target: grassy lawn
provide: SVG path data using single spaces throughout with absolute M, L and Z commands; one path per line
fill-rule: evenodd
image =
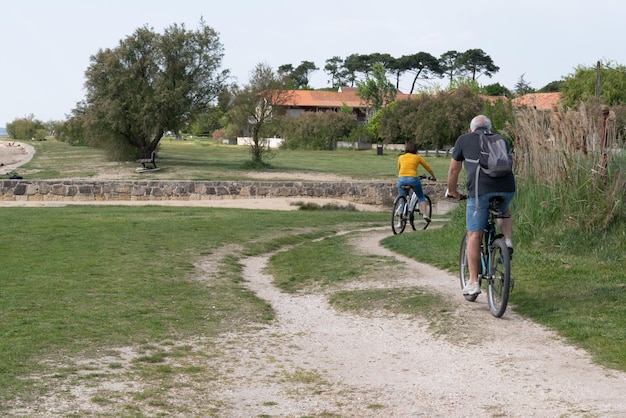
M 217 144 L 212 140 L 204 139 L 185 140 L 172 140 L 167 138 L 162 140 L 157 157 L 157 163 L 161 170 L 149 174 L 149 179 L 190 180 L 214 180 L 221 181 L 250 179 L 248 170 L 243 168 L 245 163 L 251 159 L 248 147 Z M 281 151 L 268 161 L 272 166 L 267 172 L 303 172 L 311 174 L 333 174 L 358 180 L 396 181 L 398 151 L 388 150 L 382 155 L 377 155 L 375 149 L 362 151 L 342 149 L 334 151 Z M 140 165 L 136 162 L 110 162 L 102 151 L 86 147 L 72 146 L 52 140 L 31 143 L 37 151 L 32 161 L 16 170 L 25 178 L 42 179 L 65 178 L 85 178 L 94 177 L 103 172 L 119 175 L 123 174 L 127 179 L 137 179 L 148 178 L 146 174 L 136 174 L 135 169 Z M 433 167 L 437 176 L 441 179 L 446 177 L 449 161 L 448 157 L 442 155 L 438 157 L 430 156 L 426 159 Z
M 0 303 L 2 307 L 0 350 L 0 398 L 22 397 L 26 399 L 46 389 L 33 387 L 33 381 L 25 381 L 21 377 L 47 373 L 46 364 L 52 359 L 75 355 L 88 356 L 104 350 L 133 345 L 158 344 L 201 337 L 214 338 L 224 332 L 273 319 L 272 308 L 241 285 L 240 256 L 263 253 L 335 233 L 338 229 L 353 230 L 382 223 L 382 214 L 339 211 L 256 211 L 195 208 L 70 206 L 57 208 L 37 208 L 3 209 L 2 239 L 0 249 L 5 255 L 1 272 Z M 207 258 L 215 264 L 214 277 L 200 279 L 196 263 Z
M 367 257 L 351 252 L 344 236 L 334 236 L 335 232 L 388 224 L 388 214 L 338 211 L 303 211 L 283 212 L 196 208 L 71 206 L 54 208 L 3 208 L 0 247 L 3 255 L 0 292 L 0 333 L 0 413 L 4 399 L 45 396 L 46 388 L 22 377 L 48 373 L 46 360 L 90 353 L 128 345 L 167 344 L 192 337 L 214 338 L 229 330 L 252 326 L 273 319 L 272 308 L 243 287 L 240 257 L 290 248 L 273 256 L 268 268 L 275 276 L 277 286 L 288 292 L 305 292 L 349 280 L 375 278 L 390 261 L 383 257 Z M 622 227 L 616 230 L 597 238 L 581 237 L 578 246 L 558 245 L 559 238 L 546 243 L 538 236 L 517 244 L 512 268 L 516 286 L 510 300 L 517 311 L 553 329 L 573 343 L 587 350 L 599 364 L 626 371 L 626 246 Z M 218 145 L 209 140 L 163 141 L 157 161 L 163 170 L 149 174 L 152 179 L 240 180 L 249 178 L 243 164 L 250 158 L 245 147 Z M 280 151 L 271 161 L 273 171 L 333 174 L 363 180 L 395 181 L 397 152 L 341 151 Z M 33 161 L 16 171 L 28 179 L 95 177 L 101 172 L 128 173 L 128 179 L 145 178 L 133 173 L 138 163 L 109 162 L 101 151 L 50 141 L 32 144 L 38 149 Z M 456 273 L 459 242 L 463 229 L 461 212 L 452 214 L 450 223 L 440 229 L 387 237 L 382 244 L 402 254 Z M 361 311 L 381 307 L 395 313 L 414 314 L 440 306 L 440 302 L 429 305 L 421 293 L 399 289 L 395 292 L 371 290 L 333 293 L 331 303 L 340 308 Z M 427 158 L 441 181 L 446 178 L 448 157 Z M 200 280 L 196 262 L 209 259 L 215 265 L 211 280 Z M 145 359 L 158 364 L 159 353 Z

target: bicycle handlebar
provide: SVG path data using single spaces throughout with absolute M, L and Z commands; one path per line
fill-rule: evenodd
M 445 197 L 449 199 L 464 200 L 465 200 L 469 197 L 468 196 L 464 194 L 460 194 L 458 199 L 450 195 L 449 196 L 448 189 L 446 189 L 445 193 Z

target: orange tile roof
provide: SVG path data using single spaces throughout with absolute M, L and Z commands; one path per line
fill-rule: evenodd
M 365 108 L 366 105 L 357 94 L 356 88 L 344 88 L 337 92 L 321 90 L 289 90 L 288 99 L 285 105 L 295 107 L 339 108 L 344 105 L 354 108 Z M 532 106 L 539 110 L 550 110 L 561 101 L 563 97 L 561 93 L 532 93 L 510 100 L 515 107 Z M 491 96 L 481 95 L 482 98 L 491 102 L 501 100 L 506 103 L 508 99 L 504 96 Z M 415 95 L 404 94 L 399 92 L 396 97 L 396 100 L 405 100 Z
M 551 110 L 555 106 L 561 101 L 563 97 L 562 93 L 556 92 L 551 93 L 532 93 L 512 99 L 512 104 L 517 107 L 533 107 L 538 110 Z
M 342 87 L 341 91 L 305 90 L 290 90 L 285 105 L 297 107 L 318 107 L 329 108 L 340 107 L 344 105 L 355 108 L 365 108 L 366 105 L 357 94 L 356 88 Z M 403 93 L 397 93 L 396 100 L 405 100 L 411 96 Z
M 350 107 L 365 107 L 365 105 L 361 103 L 361 99 L 356 95 L 356 91 L 339 92 L 316 90 L 291 90 L 289 93 L 289 99 L 285 104 L 289 106 L 308 107 L 322 107 L 329 108 L 340 107 L 345 104 Z

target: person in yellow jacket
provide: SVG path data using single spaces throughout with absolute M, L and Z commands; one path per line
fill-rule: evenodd
M 410 185 L 418 197 L 419 206 L 420 210 L 423 215 L 426 222 L 431 221 L 427 214 L 426 199 L 424 195 L 420 178 L 418 176 L 418 166 L 421 164 L 425 170 L 429 172 L 431 176 L 431 180 L 436 181 L 435 175 L 430 166 L 418 153 L 416 142 L 410 141 L 405 145 L 405 153 L 398 157 L 398 176 L 397 185 L 398 193 L 408 197 L 408 191 L 402 188 L 403 185 Z

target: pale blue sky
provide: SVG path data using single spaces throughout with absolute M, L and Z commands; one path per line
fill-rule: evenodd
M 602 2 L 541 0 L 512 1 L 496 0 L 471 0 L 424 1 L 416 0 L 356 1 L 338 0 L 297 1 L 289 0 L 176 0 L 110 0 L 104 1 L 68 0 L 3 0 L 0 6 L 0 127 L 17 118 L 32 114 L 42 121 L 63 120 L 83 97 L 84 72 L 89 64 L 89 58 L 101 48 L 115 47 L 119 41 L 146 24 L 158 31 L 174 23 L 184 23 L 188 29 L 195 29 L 201 17 L 218 32 L 225 51 L 223 64 L 241 84 L 245 84 L 251 70 L 261 61 L 275 68 L 290 63 L 296 66 L 305 60 L 312 61 L 320 68 L 310 80 L 314 88 L 326 87 L 328 78 L 323 69 L 326 60 L 334 56 L 346 57 L 351 54 L 388 53 L 395 57 L 425 51 L 437 57 L 449 50 L 483 49 L 501 69 L 493 78 L 479 77 L 480 84 L 499 83 L 512 89 L 523 73 L 526 81 L 536 88 L 571 74 L 578 65 L 594 65 L 599 60 L 610 60 L 626 65 L 626 48 L 623 44 L 626 4 L 621 0 L 606 0 Z M 399 87 L 407 93 L 411 86 L 408 80 Z

